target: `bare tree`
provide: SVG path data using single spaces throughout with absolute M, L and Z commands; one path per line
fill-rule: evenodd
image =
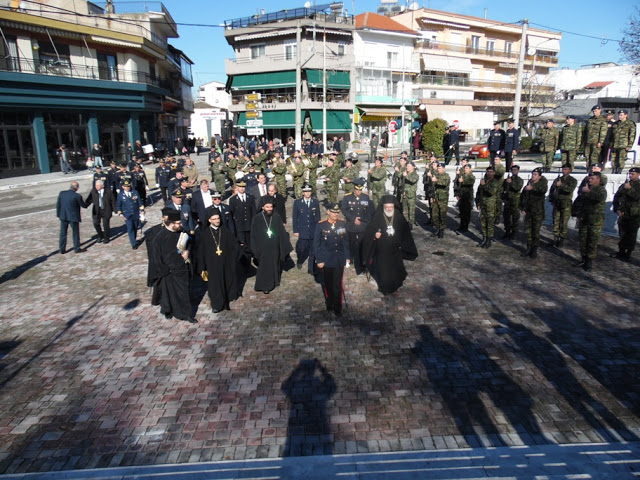
M 640 71 L 640 7 L 634 6 L 635 11 L 636 12 L 630 15 L 628 24 L 621 32 L 623 37 L 619 45 L 619 49 L 622 54 L 624 60 L 632 64 L 636 65 L 636 72 Z

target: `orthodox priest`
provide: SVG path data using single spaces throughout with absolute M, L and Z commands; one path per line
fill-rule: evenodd
M 234 235 L 222 223 L 222 213 L 218 208 L 208 207 L 205 211 L 205 220 L 208 225 L 201 233 L 197 251 L 197 272 L 207 284 L 207 288 L 213 313 L 217 313 L 224 310 L 230 310 L 230 303 L 240 297 L 238 277 L 236 271 L 241 249 Z
M 254 217 L 251 226 L 250 243 L 252 253 L 258 265 L 254 290 L 268 294 L 280 284 L 282 269 L 282 264 L 293 249 L 291 245 L 289 235 L 284 226 L 282 219 L 278 213 L 274 212 L 274 201 L 272 197 L 267 196 L 263 201 L 262 211 Z
M 162 221 L 158 224 L 153 226 L 146 230 L 143 241 L 146 245 L 147 249 L 148 263 L 147 286 L 152 288 L 152 296 L 151 305 L 156 306 L 160 305 L 160 292 L 157 283 L 154 284 L 153 280 L 157 273 L 155 270 L 158 264 L 154 260 L 157 255 L 153 241 L 156 235 L 164 229 L 166 228 L 168 215 L 174 210 L 170 208 L 166 207 L 162 209 Z
M 403 260 L 415 260 L 418 254 L 409 224 L 403 215 L 399 205 L 393 195 L 386 195 L 382 198 L 381 203 L 365 231 L 362 242 L 362 253 L 361 257 L 365 262 L 365 266 L 371 273 L 378 285 L 378 290 L 385 295 L 393 293 L 401 287 L 407 275 Z
M 179 242 L 181 235 L 181 212 L 174 210 L 168 213 L 165 228 L 161 229 L 152 239 L 153 262 L 151 283 L 158 286 L 159 301 L 161 312 L 168 319 L 173 317 L 191 323 L 197 323 L 192 314 L 189 293 L 189 280 L 190 276 L 189 255 L 189 249 L 179 247 Z

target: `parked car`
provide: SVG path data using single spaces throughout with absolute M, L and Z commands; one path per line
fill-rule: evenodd
M 482 141 L 472 146 L 468 151 L 468 155 L 477 158 L 489 158 L 488 141 L 488 137 Z

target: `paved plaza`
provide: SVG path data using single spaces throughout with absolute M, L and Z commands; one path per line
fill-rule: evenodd
M 348 268 L 345 279 L 347 305 L 340 319 L 326 312 L 320 289 L 305 269 L 285 271 L 281 286 L 268 295 L 254 291 L 251 277 L 230 312 L 213 314 L 202 283 L 194 281 L 192 304 L 197 306 L 197 325 L 166 319 L 150 303 L 150 292 L 146 285 L 146 249 L 132 250 L 118 218 L 113 220 L 115 239 L 110 245 L 94 244 L 90 213 L 84 211 L 80 237 L 87 241 L 85 254 L 57 253 L 58 223 L 53 210 L 0 220 L 3 257 L 0 284 L 0 474 L 323 455 L 519 446 L 543 449 L 557 445 L 597 442 L 631 444 L 637 460 L 640 431 L 640 343 L 638 286 L 640 262 L 624 263 L 607 256 L 617 250 L 615 237 L 603 237 L 593 273 L 571 266 L 578 256 L 575 231 L 563 251 L 541 248 L 537 261 L 521 258 L 523 234 L 513 243 L 496 242 L 490 250 L 475 248 L 479 235 L 475 227 L 467 237 L 448 230 L 444 240 L 431 239 L 429 226 L 416 227 L 413 232 L 421 256 L 408 264 L 409 279 L 397 293 L 384 298 L 368 280 Z M 149 226 L 159 222 L 159 205 L 149 208 Z M 456 227 L 455 210 L 450 209 L 450 227 Z M 546 225 L 542 236 L 551 236 Z

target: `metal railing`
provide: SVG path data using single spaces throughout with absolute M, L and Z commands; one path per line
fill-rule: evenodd
M 430 40 L 422 40 L 416 42 L 416 48 L 420 48 L 434 50 L 439 50 L 476 55 L 487 57 L 494 57 L 498 59 L 509 59 L 513 60 L 517 63 L 520 54 L 512 51 L 503 51 L 495 49 L 488 49 L 474 46 L 469 44 L 463 45 Z M 529 62 L 533 61 L 535 56 L 535 62 L 558 64 L 558 58 L 554 56 L 544 55 L 526 55 L 524 60 Z
M 418 84 L 441 85 L 445 86 L 468 87 L 491 88 L 506 90 L 515 90 L 516 87 L 515 82 L 508 82 L 490 81 L 470 79 L 465 77 L 453 77 L 429 75 L 420 74 L 415 79 L 414 84 Z M 548 85 L 537 85 L 534 87 L 537 91 L 554 92 L 556 87 Z
M 295 62 L 296 58 L 295 53 L 291 55 L 283 54 L 265 54 L 258 56 L 254 58 L 250 57 L 244 57 L 228 58 L 229 61 L 238 64 L 244 64 L 252 62 L 264 61 L 268 61 L 277 62 L 286 61 Z M 346 56 L 335 55 L 331 54 L 327 54 L 326 57 L 327 60 L 331 61 L 343 59 Z M 321 54 L 319 58 L 323 58 Z
M 96 67 L 92 66 L 78 65 L 74 65 L 64 60 L 59 62 L 26 60 L 13 57 L 0 58 L 0 71 L 24 73 L 56 76 L 85 79 L 116 81 L 121 82 L 147 84 L 165 88 L 168 86 L 166 81 L 159 77 L 152 77 L 146 72 L 142 71 Z
M 295 104 L 295 94 L 278 94 L 262 93 L 259 103 L 266 104 L 281 104 L 287 103 Z M 349 103 L 350 99 L 350 95 L 348 93 L 342 94 L 337 94 L 333 93 L 331 94 L 327 94 L 327 102 L 342 103 Z M 322 103 L 322 94 L 315 94 L 311 93 L 302 95 L 302 101 L 318 102 Z M 244 103 L 244 95 L 232 95 L 232 105 L 238 105 Z
M 355 17 L 352 15 L 347 15 L 337 12 L 326 13 L 323 11 L 309 7 L 311 8 L 301 8 L 282 10 L 277 12 L 262 14 L 257 14 L 252 16 L 229 20 L 222 22 L 226 29 L 245 28 L 263 24 L 279 22 L 300 19 L 312 19 L 326 22 L 343 24 L 348 25 L 355 25 Z

